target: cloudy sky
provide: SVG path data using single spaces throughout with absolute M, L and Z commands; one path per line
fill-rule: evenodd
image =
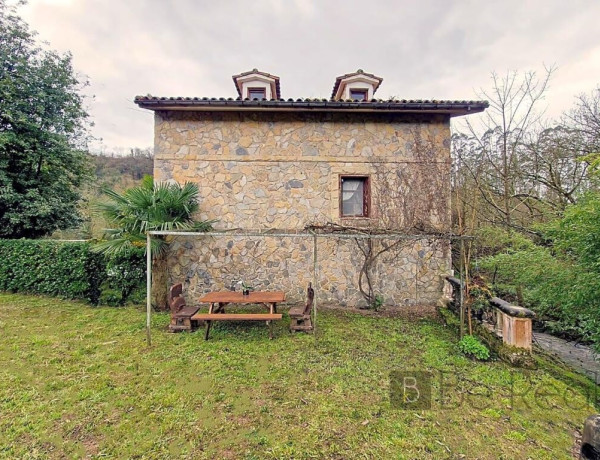
M 139 109 L 132 103 L 134 95 L 237 97 L 231 75 L 255 68 L 280 76 L 282 97 L 329 97 L 336 76 L 361 68 L 384 78 L 377 97 L 472 99 L 480 88 L 489 89 L 492 70 L 502 74 L 510 70 L 535 70 L 542 73 L 545 65 L 556 65 L 557 69 L 546 98 L 548 116 L 555 116 L 572 105 L 575 95 L 590 91 L 600 83 L 600 34 L 598 30 L 600 2 L 596 0 L 493 1 L 409 0 L 396 1 L 298 0 L 31 0 L 19 12 L 41 38 L 60 51 L 71 51 L 76 69 L 90 78 L 90 93 L 96 97 L 88 103 L 94 123 L 93 133 L 99 140 L 94 147 L 108 150 L 152 146 L 152 113 Z

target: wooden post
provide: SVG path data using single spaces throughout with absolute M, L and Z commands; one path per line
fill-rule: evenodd
M 460 292 L 459 296 L 460 310 L 460 338 L 464 337 L 464 275 L 464 241 L 461 236 L 460 243 L 460 261 L 459 265 L 460 273 Z
M 316 338 L 317 308 L 318 289 L 317 284 L 318 276 L 317 253 L 317 235 L 313 233 L 313 286 L 314 291 L 313 308 L 313 333 Z
M 147 275 L 146 280 L 147 284 L 146 315 L 146 327 L 147 345 L 151 347 L 151 286 L 152 266 L 151 243 L 151 237 L 149 233 L 147 233 L 147 245 L 146 249 L 147 255 Z

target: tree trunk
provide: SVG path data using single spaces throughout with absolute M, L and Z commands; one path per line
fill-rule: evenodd
M 160 311 L 164 311 L 168 310 L 168 275 L 166 254 L 156 257 L 154 257 L 152 263 L 152 285 L 151 294 L 152 304 L 154 308 Z
M 517 284 L 516 289 L 517 298 L 518 302 L 518 305 L 522 307 L 525 305 L 524 303 L 522 287 L 522 284 Z
M 503 117 L 503 123 L 502 130 L 503 128 L 502 141 L 502 160 L 503 166 L 502 170 L 504 191 L 503 196 L 505 218 L 505 222 L 508 233 L 512 235 L 512 224 L 510 204 L 510 197 L 512 192 L 511 187 L 511 171 L 509 170 L 508 145 L 507 136 L 508 138 L 508 129 L 506 125 L 506 115 L 503 107 L 502 119 Z

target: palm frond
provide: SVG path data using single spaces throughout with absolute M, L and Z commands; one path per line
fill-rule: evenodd
M 207 221 L 202 221 L 194 222 L 194 223 L 191 229 L 195 231 L 202 232 L 208 232 L 212 230 L 213 230 L 213 224 L 217 222 L 217 220 L 205 220 Z
M 217 221 L 195 221 L 192 216 L 199 208 L 198 199 L 199 189 L 197 185 L 189 182 L 182 185 L 174 183 L 154 183 L 151 176 L 144 178 L 142 185 L 127 190 L 121 194 L 109 189 L 103 189 L 103 194 L 108 198 L 108 202 L 102 202 L 95 205 L 95 211 L 101 213 L 115 228 L 105 230 L 104 235 L 105 240 L 97 244 L 96 248 L 102 252 L 114 253 L 133 248 L 145 246 L 146 242 L 145 234 L 149 231 L 159 230 L 164 231 L 185 230 L 206 231 L 212 229 L 212 224 Z M 154 236 L 151 240 L 153 254 L 163 254 L 167 247 L 166 239 Z

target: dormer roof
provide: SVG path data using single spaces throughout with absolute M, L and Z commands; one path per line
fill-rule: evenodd
M 258 80 L 269 84 L 271 90 L 270 93 L 273 96 L 269 99 L 281 100 L 280 81 L 279 77 L 259 70 L 255 68 L 250 71 L 244 72 L 237 75 L 232 76 L 237 92 L 241 98 L 248 98 L 243 94 L 244 83 Z
M 365 72 L 361 69 L 359 69 L 355 72 L 349 73 L 337 77 L 333 87 L 331 98 L 333 100 L 338 100 L 343 99 L 343 95 L 347 84 L 351 82 L 362 82 L 367 86 L 371 86 L 372 91 L 370 93 L 372 99 L 374 94 L 384 79 L 375 75 Z

